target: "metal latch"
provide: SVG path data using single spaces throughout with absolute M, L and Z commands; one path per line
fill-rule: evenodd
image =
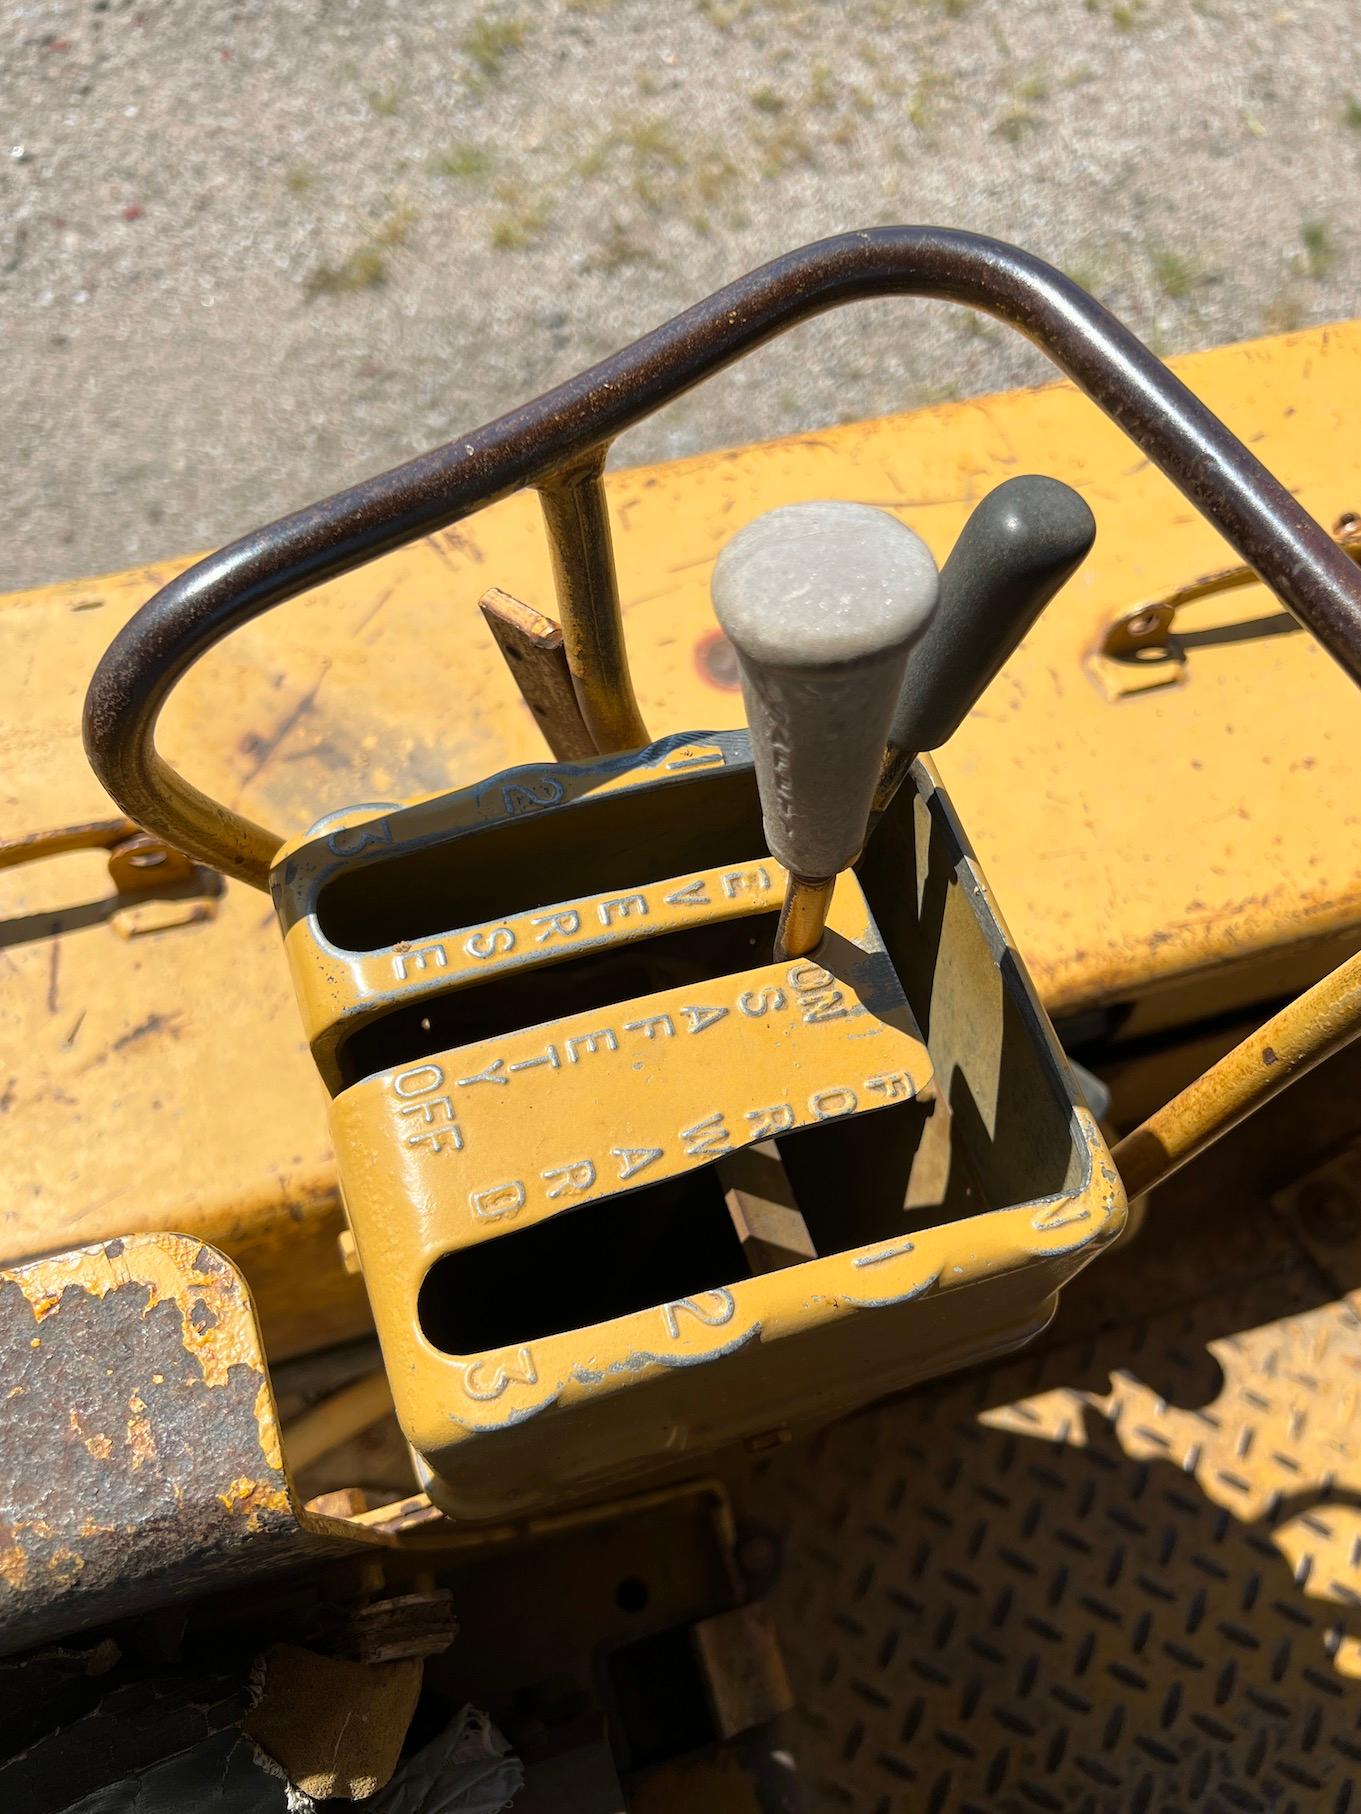
M 1204 599 L 1263 583 L 1251 566 L 1239 565 L 1207 574 L 1172 592 L 1129 609 L 1111 622 L 1089 660 L 1089 671 L 1110 699 L 1177 684 L 1187 678 L 1187 655 L 1198 634 L 1207 642 L 1250 636 L 1295 633 L 1301 625 L 1283 608 L 1227 631 L 1220 629 L 1177 636 L 1174 628 L 1182 610 Z M 1349 511 L 1340 517 L 1331 532 L 1338 547 L 1354 561 L 1361 565 L 1361 517 Z
M 60 911 L 40 916 L 47 937 L 68 923 L 88 924 L 92 919 L 104 921 L 123 937 L 131 938 L 213 918 L 222 887 L 221 876 L 123 817 L 66 826 L 0 843 L 0 871 L 80 851 L 92 850 L 106 852 L 108 875 L 114 892 L 100 903 L 83 903 L 73 917 Z

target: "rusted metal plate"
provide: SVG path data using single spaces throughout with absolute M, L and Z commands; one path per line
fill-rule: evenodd
M 1345 954 L 1361 926 L 1361 819 L 1353 788 L 1361 737 L 1351 689 L 1306 635 L 1240 633 L 1275 608 L 1259 587 L 1193 607 L 1198 625 L 1232 632 L 1195 647 L 1186 684 L 1110 702 L 1084 665 L 1112 618 L 1226 563 L 1225 544 L 1089 405 L 1064 387 L 955 405 L 609 478 L 627 633 L 643 715 L 656 732 L 737 725 L 742 707 L 708 608 L 708 570 L 724 538 L 774 503 L 841 496 L 895 509 L 943 556 L 980 493 L 1021 468 L 1046 471 L 1077 486 L 1099 517 L 1098 546 L 946 749 L 940 766 L 1048 1006 L 1065 1014 L 1099 1002 L 1136 1001 L 1146 1024 L 1304 984 Z M 10 1187 L 0 1245 L 10 1259 L 135 1228 L 180 1227 L 221 1245 L 248 1273 L 273 1353 L 294 1350 L 365 1326 L 363 1295 L 334 1253 L 339 1220 L 324 1113 L 269 915 L 250 891 L 229 884 L 214 920 L 123 942 L 98 918 L 50 915 L 100 896 L 60 858 L 4 876 L 4 913 L 13 937 L 0 951 L 0 1156 Z M 165 723 L 165 752 L 187 774 L 262 821 L 297 830 L 356 800 L 397 800 L 468 783 L 544 751 L 475 605 L 489 583 L 550 608 L 551 575 L 536 501 L 520 496 L 289 606 L 234 639 L 189 676 Z M 107 819 L 110 811 L 80 752 L 78 708 L 95 661 L 119 625 L 175 571 L 172 565 L 11 596 L 0 603 L 6 820 L 18 833 Z M 1347 324 L 1177 360 L 1177 370 L 1326 524 L 1356 508 L 1360 482 L 1349 403 L 1361 366 L 1361 324 Z
M 0 1447 L 0 1650 L 13 1651 L 57 1635 L 344 1548 L 323 1520 L 300 1526 L 283 1469 L 274 1406 L 254 1318 L 239 1276 L 221 1254 L 187 1236 L 165 1235 L 113 1240 L 0 1273 L 0 1350 L 4 1363 L 4 1435 Z

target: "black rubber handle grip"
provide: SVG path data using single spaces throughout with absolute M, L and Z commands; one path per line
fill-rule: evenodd
M 973 511 L 941 572 L 938 610 L 912 651 L 889 731 L 889 749 L 910 754 L 937 749 L 949 739 L 1046 605 L 1086 557 L 1095 539 L 1096 523 L 1087 502 L 1062 482 L 1036 474 L 1011 478 L 987 495 Z

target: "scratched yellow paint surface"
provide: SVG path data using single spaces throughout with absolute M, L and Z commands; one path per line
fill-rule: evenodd
M 1113 615 L 1230 560 L 1225 544 L 1097 411 L 1066 387 L 976 401 L 611 477 L 610 492 L 626 620 L 643 710 L 654 732 L 734 726 L 740 700 L 707 680 L 698 657 L 712 626 L 706 584 L 717 549 L 746 519 L 777 503 L 828 495 L 878 503 L 900 512 L 943 556 L 977 496 L 1016 471 L 1043 470 L 1077 485 L 1094 508 L 1101 533 L 1093 557 L 1028 639 L 939 761 L 943 775 L 1041 992 L 1056 1010 L 1163 989 L 1225 962 L 1348 932 L 1361 920 L 1361 834 L 1355 788 L 1361 719 L 1351 687 L 1302 633 L 1195 646 L 1184 685 L 1110 702 L 1088 676 L 1083 658 Z M 0 1218 L 0 1258 L 143 1227 L 187 1228 L 217 1242 L 246 1268 L 276 1352 L 336 1334 L 364 1316 L 358 1287 L 330 1260 L 337 1220 L 322 1098 L 304 1044 L 268 902 L 231 884 L 214 921 L 124 942 L 100 919 L 51 937 L 43 911 L 92 899 L 68 858 L 4 876 L 0 1023 L 0 1156 L 8 1186 Z M 433 792 L 543 753 L 535 730 L 474 608 L 489 584 L 551 609 L 549 566 L 534 501 L 522 496 L 285 607 L 214 652 L 188 680 L 164 724 L 163 749 L 193 779 L 291 835 L 331 808 Z M 170 565 L 0 599 L 5 836 L 69 825 L 109 810 L 79 751 L 79 706 L 91 668 L 117 628 L 176 568 Z M 1361 324 L 1352 323 L 1189 357 L 1177 369 L 1327 525 L 1361 503 L 1353 408 L 1361 375 Z M 1233 596 L 1238 622 L 1265 616 L 1272 602 L 1254 588 Z

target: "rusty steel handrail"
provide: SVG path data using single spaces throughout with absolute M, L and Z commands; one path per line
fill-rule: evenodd
M 1221 532 L 1353 677 L 1361 682 L 1361 574 L 1300 505 L 1202 403 L 1093 298 L 1045 262 L 999 241 L 947 229 L 896 226 L 846 234 L 791 252 L 729 285 L 603 362 L 471 434 L 254 532 L 193 566 L 157 593 L 120 632 L 100 663 L 87 694 L 84 724 L 86 751 L 102 784 L 132 819 L 196 858 L 263 889 L 280 839 L 182 780 L 155 751 L 154 730 L 167 696 L 189 667 L 215 643 L 248 620 L 415 537 L 452 524 L 479 507 L 526 487 L 539 489 L 551 538 L 568 658 L 585 722 L 602 750 L 633 746 L 646 739 L 628 675 L 602 483 L 604 452 L 619 433 L 705 378 L 795 324 L 848 301 L 897 294 L 952 300 L 978 308 L 1020 330 L 1117 423 Z

